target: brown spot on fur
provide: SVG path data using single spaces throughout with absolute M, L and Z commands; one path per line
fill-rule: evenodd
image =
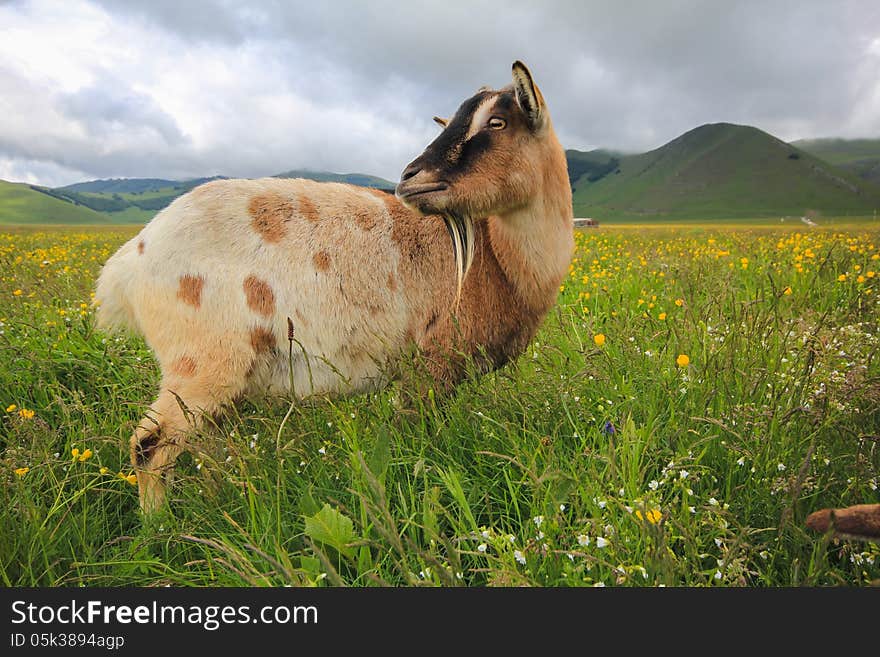
M 319 213 L 313 201 L 303 193 L 298 196 L 299 212 L 303 218 L 310 222 L 315 223 L 319 221 L 320 217 Z
M 248 205 L 248 211 L 252 218 L 251 225 L 254 230 L 259 233 L 266 242 L 273 243 L 279 242 L 287 233 L 287 223 L 294 214 L 294 207 L 291 200 L 277 193 L 269 193 L 253 196 Z
M 138 243 L 137 247 L 137 251 L 140 256 L 144 253 L 145 245 L 144 241 L 140 240 Z
M 425 242 L 425 236 L 424 231 L 419 230 L 418 221 L 443 221 L 438 217 L 424 217 L 407 208 L 394 196 L 387 194 L 383 194 L 386 208 L 392 220 L 392 240 L 399 248 L 402 256 L 408 258 L 413 262 L 423 262 L 428 252 L 428 246 Z
M 353 206 L 350 211 L 357 225 L 362 229 L 366 231 L 372 230 L 378 224 L 378 218 L 376 214 L 377 208 L 366 206 Z
M 189 356 L 183 356 L 176 359 L 171 365 L 171 372 L 179 376 L 186 377 L 192 377 L 195 373 L 197 366 L 196 360 Z
M 393 273 L 389 273 L 387 279 L 387 287 L 391 292 L 395 292 L 397 289 L 397 282 L 395 277 Z
M 248 307 L 255 312 L 267 318 L 273 314 L 275 309 L 275 296 L 269 284 L 252 275 L 246 278 L 243 284 L 243 288 L 246 298 Z
M 180 277 L 179 282 L 179 288 L 176 296 L 185 303 L 199 309 L 201 303 L 201 295 L 204 283 L 203 277 L 199 276 L 195 276 L 187 274 Z
M 277 346 L 275 335 L 267 329 L 260 327 L 256 327 L 250 330 L 250 344 L 256 354 L 264 354 L 272 351 Z
M 325 251 L 319 251 L 314 255 L 313 259 L 314 265 L 318 271 L 327 271 L 330 266 L 331 258 L 329 254 Z

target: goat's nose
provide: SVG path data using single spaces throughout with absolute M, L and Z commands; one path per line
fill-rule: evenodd
M 407 166 L 404 170 L 401 175 L 401 182 L 407 181 L 419 173 L 422 169 L 421 165 L 414 161 Z

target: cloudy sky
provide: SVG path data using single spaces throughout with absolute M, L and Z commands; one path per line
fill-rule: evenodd
M 564 147 L 586 150 L 600 146 L 636 152 L 653 148 L 700 124 L 721 121 L 754 125 L 786 140 L 827 136 L 880 137 L 880 3 L 876 0 L 644 0 L 520 1 L 446 0 L 297 2 L 292 0 L 0 0 L 0 178 L 55 186 L 98 177 L 196 177 L 218 174 L 255 177 L 297 168 L 370 173 L 393 180 L 437 133 L 432 115 L 449 115 L 481 85 L 507 85 L 513 59 L 526 61 L 542 89 Z

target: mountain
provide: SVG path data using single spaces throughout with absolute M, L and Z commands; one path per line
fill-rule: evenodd
M 711 219 L 757 217 L 802 216 L 809 210 L 825 214 L 869 214 L 880 207 L 880 188 L 753 127 L 722 123 L 702 125 L 650 152 L 634 155 L 606 156 L 607 164 L 616 158 L 619 165 L 598 176 L 585 173 L 572 182 L 575 215 L 601 218 L 642 219 L 651 217 L 675 219 Z
M 58 191 L 81 193 L 104 193 L 108 194 L 119 193 L 139 193 L 155 191 L 165 188 L 173 187 L 179 183 L 177 181 L 151 178 L 116 178 L 114 179 L 102 179 L 76 183 L 62 187 L 54 188 Z
M 856 139 L 823 138 L 819 139 L 791 141 L 792 145 L 821 159 L 853 173 L 863 179 L 876 184 L 880 184 L 880 139 Z
M 94 180 L 53 188 L 0 181 L 0 223 L 144 223 L 182 194 L 208 181 L 225 178 L 223 175 L 182 181 L 154 178 L 123 178 Z M 273 176 L 279 178 L 307 178 L 320 181 L 333 181 L 388 190 L 394 190 L 394 183 L 378 177 L 359 173 L 342 174 L 305 170 L 293 170 Z
M 603 149 L 596 149 L 591 151 L 583 152 L 575 150 L 565 150 L 569 177 L 573 187 L 576 181 L 586 175 L 586 182 L 594 182 L 618 168 L 621 154 Z
M 0 224 L 105 224 L 112 223 L 112 219 L 106 214 L 50 196 L 27 184 L 21 183 L 13 183 L 0 180 Z
M 397 184 L 385 179 L 370 175 L 357 173 L 341 174 L 303 169 L 297 169 L 273 175 L 273 177 L 280 178 L 304 178 L 324 182 L 337 182 L 387 190 L 393 190 Z

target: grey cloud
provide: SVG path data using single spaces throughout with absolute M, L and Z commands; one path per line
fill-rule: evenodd
M 393 178 L 435 133 L 430 116 L 448 114 L 479 86 L 508 84 L 510 62 L 520 58 L 529 65 L 544 93 L 564 146 L 572 148 L 609 147 L 633 151 L 653 148 L 704 122 L 727 121 L 755 125 L 781 137 L 880 136 L 880 5 L 872 0 L 703 2 L 695 0 L 592 2 L 378 2 L 290 3 L 278 0 L 250 3 L 216 0 L 188 3 L 164 0 L 96 1 L 115 21 L 166 37 L 177 50 L 234 63 L 247 53 L 255 57 L 261 74 L 255 81 L 241 80 L 240 89 L 220 87 L 212 113 L 216 126 L 208 142 L 193 143 L 175 117 L 109 69 L 90 88 L 52 100 L 52 106 L 63 119 L 78 122 L 97 143 L 92 146 L 56 135 L 33 134 L 28 146 L 4 133 L 0 117 L 0 151 L 38 155 L 96 175 L 260 175 L 294 167 L 361 170 Z M 309 100 L 311 116 L 290 119 L 255 108 L 253 98 L 275 92 Z M 112 139 L 115 127 L 132 132 L 131 144 Z M 214 89 L 208 77 L 191 83 Z
M 66 116 L 76 120 L 87 129 L 90 136 L 100 137 L 112 132 L 128 133 L 132 131 L 153 130 L 168 146 L 179 146 L 187 140 L 171 116 L 159 108 L 153 99 L 145 94 L 133 91 L 125 81 L 104 78 L 94 84 L 73 93 L 58 95 L 57 106 Z

